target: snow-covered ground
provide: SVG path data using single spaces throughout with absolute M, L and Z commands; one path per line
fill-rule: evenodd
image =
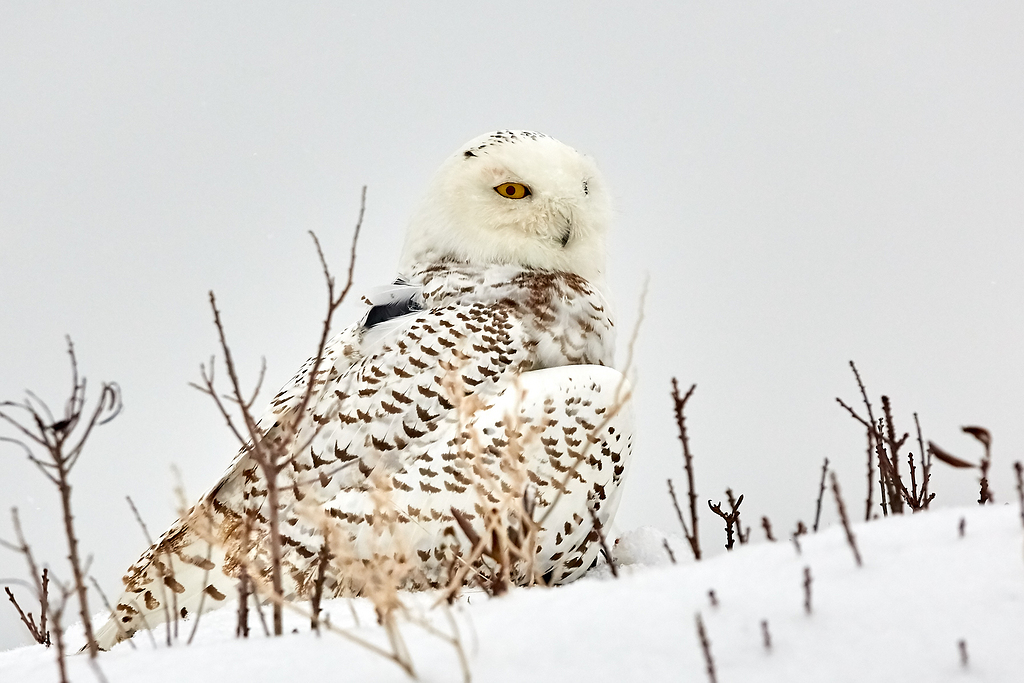
M 697 612 L 704 619 L 719 681 L 835 682 L 840 681 L 1024 681 L 1024 532 L 1017 504 L 930 511 L 853 526 L 865 566 L 858 568 L 839 525 L 802 538 L 800 554 L 792 542 L 755 542 L 695 564 L 679 538 L 670 539 L 679 565 L 669 565 L 659 532 L 646 527 L 624 535 L 615 552 L 627 565 L 617 580 L 601 569 L 575 584 L 551 590 L 523 588 L 497 600 L 474 594 L 453 609 L 475 681 L 708 681 L 695 623 Z M 145 634 L 135 636 L 136 650 L 123 644 L 100 656 L 101 668 L 110 682 L 167 681 L 408 681 L 400 667 L 330 632 L 317 637 L 297 614 L 288 625 L 299 633 L 268 640 L 257 629 L 249 640 L 235 640 L 232 609 L 203 615 L 194 643 L 184 645 L 191 623 L 182 624 L 181 644 L 155 646 Z M 402 631 L 420 681 L 457 681 L 463 678 L 453 646 L 418 626 L 403 623 Z M 56 681 L 52 651 L 34 645 L 0 653 L 0 679 L 3 683 Z M 354 631 L 376 642 L 385 643 L 368 604 L 352 603 L 361 619 Z M 347 601 L 328 603 L 334 625 L 353 625 L 353 611 Z M 69 663 L 72 681 L 96 680 L 84 656 L 72 656 Z M 451 633 L 451 626 L 440 609 L 425 612 L 436 628 Z M 811 573 L 811 614 L 805 612 L 804 567 Z M 407 604 L 427 610 L 431 602 L 423 596 L 408 596 Z M 767 621 L 772 648 L 763 647 L 762 621 Z M 960 640 L 966 643 L 968 665 L 961 664 Z M 961 518 L 966 519 L 964 537 L 958 535 Z M 708 597 L 713 589 L 717 606 Z

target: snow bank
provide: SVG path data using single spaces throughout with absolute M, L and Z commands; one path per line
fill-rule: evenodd
M 624 565 L 619 580 L 598 571 L 575 584 L 552 590 L 518 590 L 498 600 L 474 594 L 455 608 L 454 615 L 467 650 L 474 681 L 489 682 L 536 680 L 629 681 L 708 680 L 695 626 L 695 613 L 702 613 L 720 682 L 753 682 L 1024 680 L 1024 534 L 1016 505 L 941 510 L 854 526 L 865 566 L 857 568 L 840 526 L 803 539 L 801 555 L 791 542 L 751 544 L 696 564 L 676 537 L 669 539 L 679 564 L 665 566 L 664 534 L 648 527 L 624 535 L 614 553 Z M 194 644 L 184 646 L 191 623 L 182 624 L 182 644 L 155 647 L 144 633 L 135 636 L 136 650 L 122 644 L 99 659 L 110 683 L 203 680 L 223 682 L 322 680 L 408 681 L 399 667 L 331 633 L 317 637 L 297 615 L 287 623 L 299 633 L 272 640 L 259 635 L 244 641 L 233 638 L 234 616 L 229 608 L 203 616 Z M 402 626 L 420 680 L 442 682 L 462 679 L 454 648 L 418 626 Z M 0 653 L 0 681 L 7 683 L 57 681 L 51 650 L 33 646 Z M 361 625 L 353 630 L 376 642 L 385 643 L 368 605 L 353 600 Z M 337 600 L 327 604 L 335 625 L 354 625 L 350 603 Z M 83 655 L 70 658 L 72 681 L 96 680 Z M 804 567 L 810 567 L 812 612 L 804 612 Z M 436 628 L 450 632 L 448 621 L 437 611 L 426 612 Z M 427 595 L 410 596 L 409 603 L 425 610 L 431 605 Z M 762 621 L 767 621 L 772 643 L 770 651 L 763 646 Z M 962 666 L 958 641 L 965 640 L 969 664 Z M 957 531 L 961 517 L 967 520 L 963 539 Z M 709 589 L 714 591 L 718 607 L 710 605 Z

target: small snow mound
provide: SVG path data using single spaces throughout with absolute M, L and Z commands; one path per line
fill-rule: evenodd
M 665 547 L 666 542 L 672 543 L 668 536 L 663 532 L 651 526 L 644 526 L 622 534 L 615 543 L 612 553 L 617 564 L 623 566 L 639 565 L 644 566 L 654 566 L 671 564 L 671 559 Z

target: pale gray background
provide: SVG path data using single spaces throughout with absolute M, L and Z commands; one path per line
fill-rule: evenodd
M 689 410 L 699 492 L 719 500 L 726 485 L 744 493 L 748 523 L 768 513 L 781 532 L 812 516 L 821 457 L 835 461 L 854 509 L 863 507 L 863 434 L 832 398 L 858 398 L 846 361 L 857 360 L 873 394 L 891 393 L 904 429 L 917 409 L 928 437 L 967 457 L 980 450 L 958 427 L 977 422 L 994 431 L 996 501 L 1013 499 L 1009 461 L 1024 457 L 1024 275 L 1021 268 L 1024 171 L 1024 12 L 1018 2 L 502 3 L 483 10 L 480 3 L 70 3 L 5 1 L 0 7 L 0 397 L 17 398 L 26 387 L 58 403 L 68 384 L 63 334 L 75 337 L 83 370 L 93 382 L 116 380 L 124 389 L 125 413 L 98 433 L 74 475 L 78 527 L 95 574 L 110 592 L 145 545 L 123 499 L 131 493 L 155 532 L 174 519 L 173 464 L 194 498 L 218 478 L 236 448 L 209 401 L 187 385 L 217 346 L 205 296 L 216 289 L 241 367 L 250 379 L 266 355 L 269 391 L 277 390 L 314 348 L 324 293 L 307 230 L 317 230 L 336 269 L 342 270 L 362 183 L 370 187 L 356 287 L 367 288 L 392 278 L 406 218 L 435 166 L 466 139 L 500 127 L 542 130 L 593 155 L 604 169 L 618 206 L 609 275 L 623 330 L 632 328 L 645 275 L 651 288 L 639 344 L 636 454 L 620 515 L 622 528 L 650 524 L 677 531 L 664 479 L 683 476 L 667 392 L 670 376 L 700 384 Z M 14 448 L 0 451 L 0 535 L 11 538 L 6 509 L 18 505 L 38 553 L 66 575 L 54 492 Z M 937 504 L 965 504 L 977 497 L 973 475 L 938 471 Z M 26 641 L 8 606 L 0 604 L 0 648 Z M 724 535 L 703 507 L 705 548 L 719 552 Z M 0 577 L 23 576 L 21 558 L 2 552 Z M 354 302 L 340 311 L 341 324 L 359 314 Z

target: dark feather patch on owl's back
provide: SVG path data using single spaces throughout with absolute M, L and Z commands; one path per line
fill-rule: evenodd
M 423 307 L 412 298 L 408 298 L 372 307 L 368 313 L 364 325 L 365 329 L 370 329 L 380 324 L 389 320 L 423 310 Z

